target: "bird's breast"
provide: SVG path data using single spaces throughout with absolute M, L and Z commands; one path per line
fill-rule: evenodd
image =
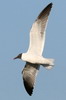
M 38 64 L 39 60 L 40 62 L 40 57 L 36 55 L 32 54 L 30 54 L 24 53 L 22 57 L 22 60 L 28 62 L 35 64 Z

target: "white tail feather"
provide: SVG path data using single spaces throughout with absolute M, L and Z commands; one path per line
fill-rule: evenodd
M 54 59 L 47 59 L 47 61 L 48 61 L 47 64 L 42 64 L 42 66 L 49 70 L 52 69 L 54 65 Z M 48 62 L 49 62 L 49 63 Z

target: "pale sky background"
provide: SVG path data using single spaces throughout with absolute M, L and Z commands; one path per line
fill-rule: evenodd
M 66 0 L 0 0 L 0 100 L 66 100 Z M 50 15 L 47 29 L 46 40 L 45 48 L 43 54 L 43 56 L 50 58 L 54 58 L 55 60 L 55 67 L 51 70 L 49 71 L 42 67 L 41 68 L 39 73 L 37 77 L 36 84 L 32 97 L 29 96 L 25 90 L 23 84 L 21 73 L 22 69 L 24 68 L 25 62 L 24 62 L 20 60 L 15 60 L 14 62 L 13 58 L 17 55 L 22 52 L 26 52 L 28 48 L 29 40 L 29 34 L 32 24 L 38 15 L 45 6 L 50 3 L 51 2 L 53 3 L 53 7 Z

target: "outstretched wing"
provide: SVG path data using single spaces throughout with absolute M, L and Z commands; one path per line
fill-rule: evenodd
M 40 55 L 42 55 L 44 45 L 45 41 L 45 32 L 48 19 L 48 17 L 50 13 L 52 7 L 52 3 L 51 3 L 44 9 L 43 10 L 39 15 L 36 20 L 33 24 L 30 32 L 30 42 L 28 52 L 34 53 Z
M 32 64 L 27 62 L 22 72 L 23 76 L 23 78 L 24 86 L 26 90 L 29 95 L 32 95 L 33 90 L 35 82 L 36 76 L 38 72 L 40 65 L 36 64 Z

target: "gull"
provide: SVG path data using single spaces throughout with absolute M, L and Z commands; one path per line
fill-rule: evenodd
M 33 24 L 31 29 L 30 32 L 30 40 L 29 47 L 26 53 L 21 53 L 13 59 L 17 59 L 18 58 L 26 62 L 25 66 L 22 72 L 22 74 L 24 86 L 27 92 L 30 96 L 32 95 L 35 84 L 36 77 L 40 68 L 40 64 L 41 65 L 47 69 L 51 69 L 54 65 L 54 59 L 49 59 L 42 56 L 44 46 L 45 42 L 46 27 L 47 26 L 48 18 L 49 15 L 53 4 L 51 3 L 47 5 L 42 11 L 37 18 Z

